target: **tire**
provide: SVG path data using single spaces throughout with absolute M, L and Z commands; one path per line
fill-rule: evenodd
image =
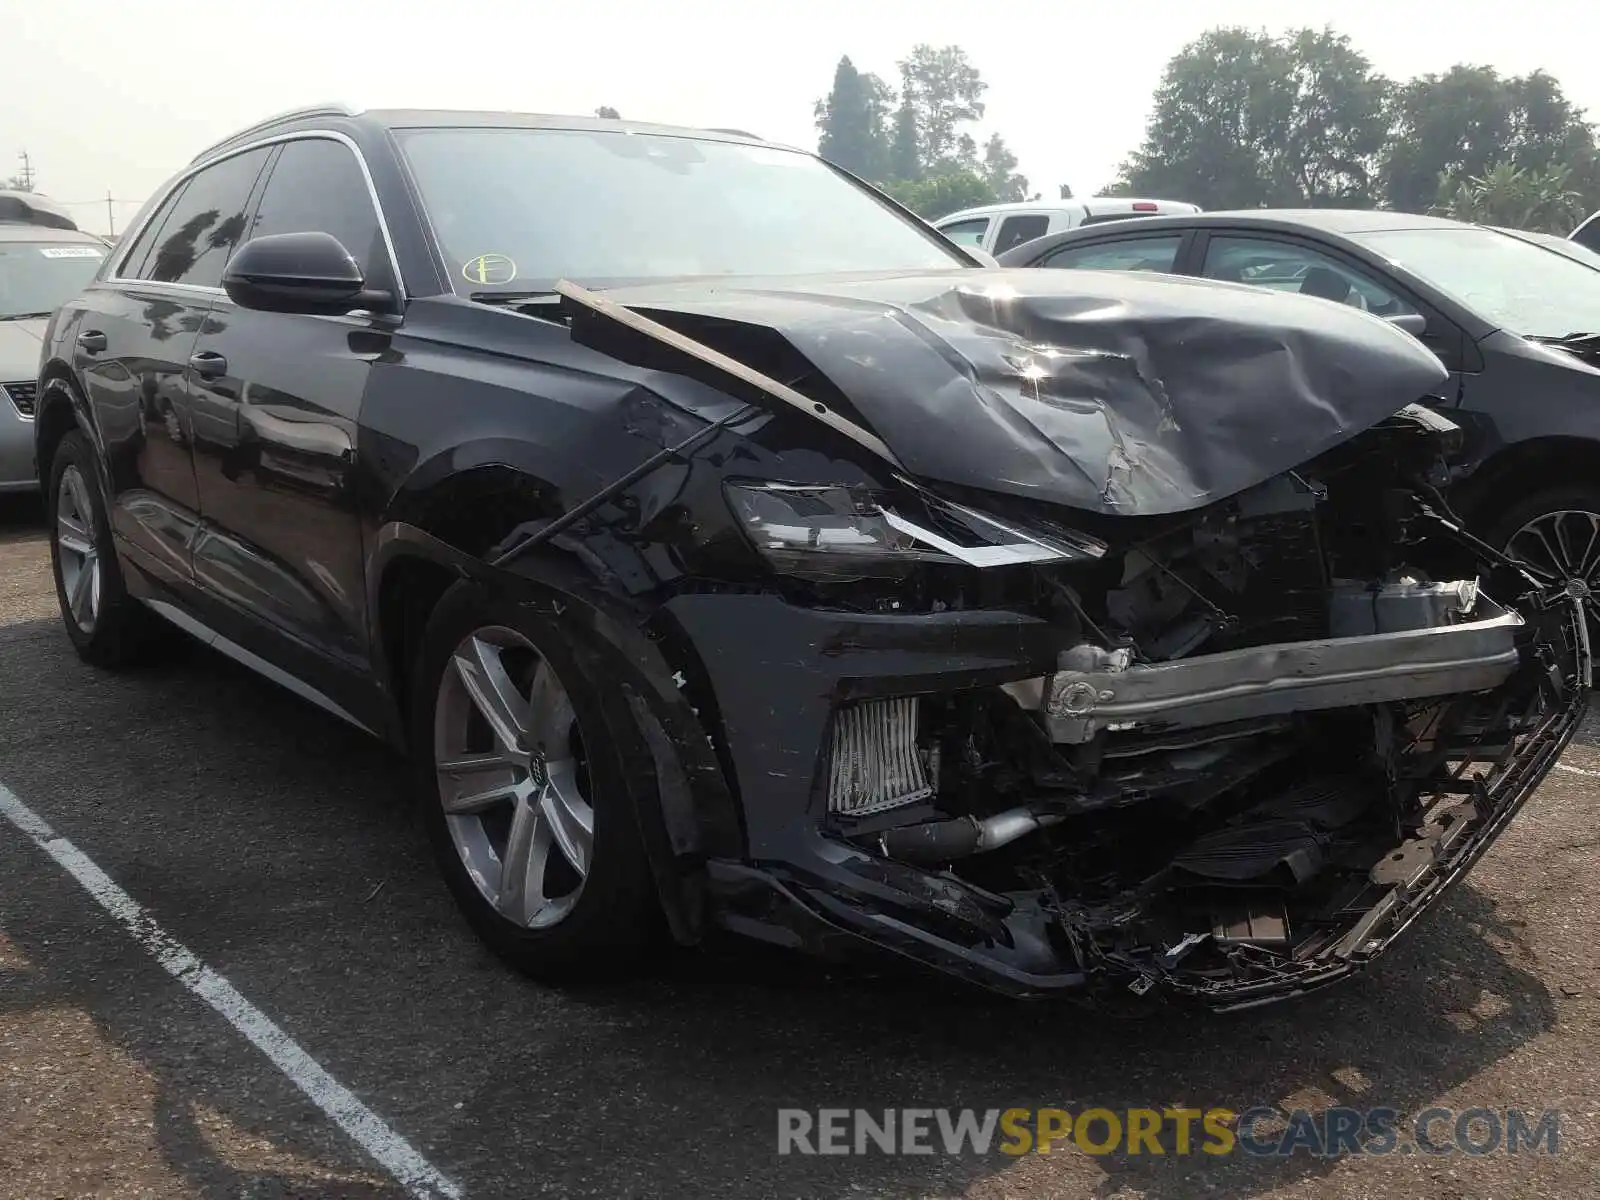
M 1600 486 L 1569 484 L 1542 490 L 1512 504 L 1484 525 L 1483 539 L 1525 563 L 1554 592 L 1575 588 L 1585 601 L 1591 632 L 1600 631 Z
M 112 669 L 148 662 L 170 643 L 164 624 L 128 593 L 116 555 L 93 450 L 83 432 L 74 429 L 61 440 L 53 457 L 45 495 L 53 575 L 64 626 L 79 656 L 95 666 Z
M 572 634 L 529 608 L 465 581 L 446 591 L 430 618 L 417 652 L 411 686 L 410 747 L 422 820 L 440 871 L 469 923 L 488 946 L 513 967 L 545 983 L 564 984 L 613 980 L 640 973 L 665 943 L 664 922 L 619 752 L 623 739 L 639 738 L 638 730 L 608 728 L 593 669 Z M 532 867 L 507 874 L 503 866 L 519 833 Z M 489 692 L 501 698 L 515 693 L 517 706 L 509 717 L 506 703 L 481 700 Z M 500 735 L 484 713 L 496 711 Z M 586 873 L 573 865 L 586 856 Z

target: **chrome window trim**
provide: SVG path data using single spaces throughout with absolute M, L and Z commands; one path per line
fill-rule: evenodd
M 117 260 L 111 274 L 100 282 L 107 284 L 133 284 L 165 287 L 190 293 L 225 294 L 224 288 L 138 279 L 122 275 L 135 244 L 175 191 L 200 172 L 236 156 L 294 141 L 307 140 L 331 140 L 342 143 L 351 151 L 362 174 L 378 223 L 396 287 L 402 302 L 409 298 L 388 222 L 371 173 L 362 150 L 349 136 L 333 130 L 316 129 L 293 131 L 252 142 L 192 165 L 172 180 L 137 229 L 125 231 L 121 238 L 129 247 Z

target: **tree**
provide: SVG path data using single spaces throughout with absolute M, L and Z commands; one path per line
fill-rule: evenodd
M 954 212 L 996 202 L 998 198 L 987 180 L 975 172 L 957 170 L 923 180 L 897 180 L 886 184 L 884 190 L 896 200 L 926 220 L 932 221 Z
M 1060 184 L 1058 187 L 1058 198 L 1062 200 L 1068 200 L 1073 199 L 1073 191 L 1069 184 Z
M 898 64 L 901 76 L 901 110 L 897 117 L 897 150 L 900 150 L 900 123 L 908 111 L 914 125 L 921 178 L 939 174 L 948 170 L 967 170 L 976 163 L 976 145 L 967 138 L 973 152 L 965 155 L 960 125 L 982 118 L 986 108 L 981 98 L 987 87 L 960 47 L 953 44 L 938 48 L 920 43 Z
M 1331 31 L 1301 30 L 1280 38 L 1238 27 L 1210 30 L 1170 59 L 1155 96 L 1155 108 L 1141 145 L 1124 164 L 1114 191 L 1187 200 L 1211 209 L 1271 205 L 1366 205 L 1371 203 L 1371 181 L 1387 129 L 1385 107 L 1388 85 L 1346 38 Z
M 916 111 L 909 99 L 902 98 L 896 110 L 893 132 L 889 152 L 888 175 L 890 179 L 909 181 L 920 180 L 923 176 L 923 159 L 920 147 Z
M 1442 181 L 1486 180 L 1498 165 L 1541 174 L 1560 164 L 1571 168 L 1573 181 L 1591 204 L 1599 201 L 1594 134 L 1579 111 L 1566 99 L 1558 82 L 1543 72 L 1503 79 L 1492 67 L 1457 65 L 1445 73 L 1420 76 L 1397 90 L 1391 112 L 1391 143 L 1381 167 L 1382 195 L 1389 207 L 1405 211 L 1424 211 L 1438 200 Z
M 1279 162 L 1283 188 L 1296 191 L 1300 202 L 1312 205 L 1369 207 L 1374 199 L 1374 183 L 1379 157 L 1388 139 L 1388 101 L 1391 84 L 1373 71 L 1369 59 L 1353 48 L 1348 38 L 1326 29 L 1319 31 L 1305 29 L 1296 33 L 1287 45 L 1293 92 L 1286 139 Z
M 1027 196 L 1028 179 L 1016 172 L 1018 161 L 1014 153 L 1010 151 L 1001 135 L 995 132 L 985 144 L 983 158 L 983 176 L 999 201 L 1021 201 Z
M 1446 175 L 1440 183 L 1438 211 L 1455 219 L 1533 231 L 1566 234 L 1586 214 L 1581 196 L 1571 185 L 1571 168 L 1563 163 L 1543 171 L 1517 167 L 1510 161 L 1498 163 L 1482 176 Z
M 601 106 L 595 110 L 595 115 L 600 118 L 617 120 L 620 119 L 620 114 L 617 109 L 609 106 Z
M 1021 200 L 1028 194 L 1028 180 L 1017 171 L 1017 159 L 999 134 L 991 135 L 982 148 L 966 126 L 984 115 L 984 82 L 958 45 L 935 47 L 921 43 L 899 64 L 900 84 L 898 94 L 874 74 L 859 72 L 847 56 L 838 61 L 830 93 L 814 105 L 821 156 L 882 186 L 902 203 L 925 217 L 937 217 L 959 209 L 1002 199 Z
M 889 167 L 890 151 L 889 114 L 894 97 L 887 85 L 873 73 L 859 73 L 847 55 L 838 62 L 832 90 L 814 105 L 814 115 L 819 134 L 818 153 L 825 159 L 863 178 L 882 179 Z

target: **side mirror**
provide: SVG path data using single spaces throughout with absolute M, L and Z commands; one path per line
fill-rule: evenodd
M 394 301 L 390 292 L 367 290 L 361 269 L 352 255 L 335 237 L 323 232 L 297 232 L 256 237 L 242 245 L 227 265 L 221 282 L 228 296 L 241 307 L 265 311 L 339 316 L 357 309 L 387 309 Z
M 1387 321 L 1403 331 L 1415 337 L 1420 338 L 1425 334 L 1427 327 L 1427 318 L 1421 314 L 1415 313 L 1406 313 L 1385 317 Z

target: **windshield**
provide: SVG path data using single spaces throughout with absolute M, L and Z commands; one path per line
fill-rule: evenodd
M 1350 235 L 1395 263 L 1430 281 L 1502 328 L 1529 337 L 1552 337 L 1600 331 L 1600 272 L 1564 255 L 1487 228 L 1441 228 L 1377 231 Z
M 47 316 L 84 289 L 96 275 L 105 253 L 105 248 L 81 243 L 55 243 L 35 241 L 9 242 L 0 239 L 0 320 L 31 316 Z
M 50 315 L 61 305 L 79 294 L 94 278 L 104 257 L 106 248 L 82 243 L 55 243 L 35 241 L 10 242 L 0 241 L 0 320 Z
M 586 283 L 699 275 L 762 275 L 970 267 L 931 231 L 888 208 L 810 155 L 767 147 L 618 131 L 439 128 L 401 131 L 397 134 L 458 293 L 546 291 L 560 278 Z

